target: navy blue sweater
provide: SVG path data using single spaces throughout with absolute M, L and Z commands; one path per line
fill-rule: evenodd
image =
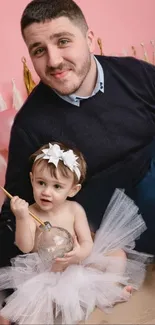
M 150 163 L 151 155 L 150 145 L 155 134 L 155 67 L 142 61 L 129 57 L 114 57 L 96 56 L 103 68 L 105 79 L 105 93 L 99 92 L 94 96 L 88 99 L 81 101 L 80 107 L 75 106 L 61 99 L 52 89 L 40 82 L 29 97 L 17 115 L 12 130 L 9 151 L 9 158 L 5 188 L 13 195 L 17 195 L 31 203 L 33 202 L 32 192 L 29 177 L 29 172 L 30 168 L 29 157 L 33 152 L 41 146 L 51 141 L 58 141 L 77 148 L 84 154 L 88 167 L 87 178 L 83 188 L 76 198 L 84 207 L 87 213 L 88 218 L 98 227 L 103 213 L 114 188 L 117 187 L 122 187 L 126 189 L 132 189 L 145 174 Z M 10 212 L 8 201 L 2 206 L 1 221 L 11 219 L 11 228 L 14 223 L 14 217 Z

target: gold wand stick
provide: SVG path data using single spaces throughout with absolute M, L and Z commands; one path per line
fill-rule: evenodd
M 35 215 L 29 210 L 29 214 L 37 221 L 43 226 L 46 227 L 45 223 L 42 221 Z M 6 189 L 1 186 L 0 187 L 7 196 L 11 199 L 14 197 L 6 190 Z

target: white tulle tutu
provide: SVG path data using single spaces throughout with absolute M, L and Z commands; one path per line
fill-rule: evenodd
M 123 191 L 117 189 L 114 194 L 110 202 L 103 218 L 102 224 L 96 234 L 93 249 L 91 255 L 79 265 L 71 265 L 63 272 L 54 273 L 47 270 L 40 259 L 38 253 L 34 253 L 18 256 L 12 260 L 12 266 L 1 269 L 0 276 L 0 289 L 14 288 L 15 292 L 7 298 L 6 305 L 1 311 L 1 315 L 19 324 L 53 324 L 58 319 L 60 324 L 71 324 L 76 323 L 87 318 L 96 306 L 105 311 L 109 310 L 115 303 L 127 300 L 129 295 L 126 295 L 123 290 L 123 285 L 130 285 L 137 290 L 142 283 L 145 275 L 145 266 L 149 256 L 144 254 L 133 251 L 134 246 L 134 242 L 146 228 L 144 221 L 138 213 L 138 209 L 132 200 L 125 195 Z M 128 258 L 126 264 L 122 258 L 107 256 L 107 254 L 119 249 L 124 249 L 127 253 Z

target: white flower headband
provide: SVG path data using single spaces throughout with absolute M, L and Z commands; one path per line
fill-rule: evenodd
M 47 158 L 48 162 L 48 163 L 52 163 L 55 165 L 56 169 L 59 161 L 60 159 L 73 173 L 74 171 L 79 181 L 81 174 L 79 168 L 79 164 L 77 161 L 78 157 L 74 154 L 73 150 L 69 150 L 67 151 L 61 150 L 59 145 L 57 144 L 51 145 L 53 144 L 49 143 L 49 148 L 45 149 L 42 150 L 43 153 L 36 156 L 35 161 L 36 161 L 41 158 L 46 160 Z

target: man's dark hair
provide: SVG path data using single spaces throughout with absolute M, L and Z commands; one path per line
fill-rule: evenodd
M 32 0 L 26 7 L 22 15 L 21 20 L 21 31 L 24 38 L 24 30 L 25 28 L 33 23 L 44 23 L 45 21 L 49 21 L 56 18 L 62 17 L 66 17 L 71 20 L 71 21 L 77 25 L 85 32 L 87 31 L 88 27 L 86 20 L 81 10 L 77 4 L 74 1 L 70 0 Z

